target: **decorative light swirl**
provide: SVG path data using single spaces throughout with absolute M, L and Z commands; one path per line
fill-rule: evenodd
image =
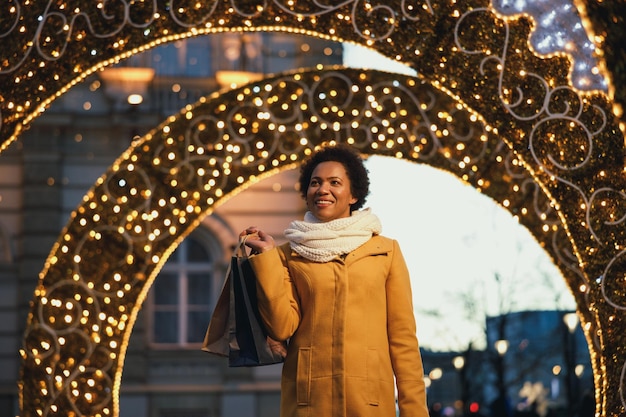
M 79 7 L 70 11 L 64 7 L 56 9 L 59 3 L 53 0 L 49 0 L 44 10 L 38 17 L 38 23 L 29 47 L 24 48 L 21 57 L 17 56 L 18 60 L 11 64 L 3 64 L 0 68 L 0 74 L 8 74 L 16 71 L 24 64 L 34 50 L 44 62 L 54 62 L 63 58 L 69 44 L 76 39 L 86 38 L 83 27 L 77 28 L 78 23 L 86 23 L 87 33 L 95 38 L 110 38 L 119 34 L 128 26 L 138 29 L 144 29 L 154 23 L 157 10 L 157 0 L 138 2 L 127 0 L 119 0 L 115 5 L 121 5 L 121 9 L 114 10 L 110 13 L 111 6 L 105 3 L 95 3 L 96 7 L 87 7 L 87 11 L 82 11 Z M 22 9 L 16 1 L 16 7 L 10 12 L 14 22 L 6 32 L 0 32 L 0 39 L 11 35 L 18 25 L 27 16 L 22 16 Z M 144 15 L 146 19 L 137 23 L 132 19 L 136 15 Z M 93 53 L 98 54 L 98 50 Z
M 607 187 L 603 187 L 594 191 L 590 197 L 585 215 L 586 222 L 593 237 L 603 245 L 611 245 L 611 232 L 599 231 L 607 227 L 611 228 L 623 226 L 626 219 L 626 193 Z M 620 204 L 610 204 L 615 201 Z
M 39 363 L 45 373 L 46 377 L 39 382 L 39 390 L 46 392 L 46 396 L 32 399 L 33 405 L 40 409 L 49 410 L 44 416 L 58 410 L 73 411 L 80 415 L 91 415 L 92 411 L 99 410 L 111 401 L 111 381 L 106 372 L 112 365 L 108 349 L 102 344 L 98 334 L 102 324 L 99 306 L 93 301 L 98 299 L 84 283 L 68 280 L 51 285 L 38 310 L 38 325 L 28 328 L 24 337 L 27 359 Z M 71 355 L 61 354 L 68 346 L 73 346 Z M 94 329 L 91 335 L 85 329 Z
M 181 27 L 193 28 L 203 24 L 208 20 L 210 16 L 214 14 L 219 2 L 216 0 L 197 3 L 195 8 L 196 13 L 200 10 L 202 14 L 196 17 L 194 16 L 193 20 L 183 20 L 182 17 L 190 18 L 184 11 L 188 10 L 187 6 L 181 4 L 186 2 L 183 0 L 172 0 L 169 8 L 169 13 L 174 22 Z M 237 7 L 236 6 L 236 1 L 231 0 L 231 4 L 239 15 L 250 17 L 260 12 L 258 10 L 251 14 L 245 12 Z M 262 2 L 261 11 L 265 6 L 265 2 Z

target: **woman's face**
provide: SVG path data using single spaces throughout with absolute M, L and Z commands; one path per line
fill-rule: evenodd
M 357 199 L 351 195 L 351 184 L 344 166 L 340 162 L 332 161 L 327 161 L 318 164 L 314 169 L 311 178 L 307 191 L 307 196 L 306 200 L 309 211 L 319 220 L 325 222 L 341 218 L 350 216 L 350 205 L 356 203 Z

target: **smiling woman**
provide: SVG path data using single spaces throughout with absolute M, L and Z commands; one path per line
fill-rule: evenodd
M 439 351 L 462 351 L 471 342 L 477 348 L 485 347 L 485 318 L 511 312 L 529 310 L 575 310 L 575 301 L 558 269 L 530 233 L 513 218 L 510 213 L 490 199 L 446 172 L 427 166 L 387 157 L 371 156 L 366 162 L 371 178 L 371 193 L 367 203 L 381 218 L 383 233 L 398 240 L 403 248 L 412 279 L 414 305 L 419 338 L 423 347 Z M 468 302 L 476 305 L 478 314 L 470 317 L 463 307 Z M 411 185 L 401 184 L 403 192 L 398 195 L 398 178 L 411 179 Z M 498 275 L 501 285 L 495 280 Z
M 320 148 L 301 165 L 299 183 L 308 208 L 303 220 L 293 220 L 285 231 L 286 243 L 276 247 L 273 237 L 256 227 L 248 227 L 240 236 L 248 236 L 246 243 L 254 252 L 249 261 L 256 275 L 259 311 L 270 336 L 277 340 L 289 340 L 282 372 L 280 414 L 284 417 L 306 414 L 338 417 L 351 415 L 388 416 L 398 407 L 403 416 L 428 417 L 425 380 L 412 306 L 410 277 L 398 242 L 380 235 L 380 220 L 369 210 L 359 210 L 365 202 L 369 191 L 369 178 L 361 155 L 350 146 L 340 144 Z

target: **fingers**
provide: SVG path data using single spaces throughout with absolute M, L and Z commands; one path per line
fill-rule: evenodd
M 267 342 L 270 349 L 273 353 L 275 353 L 279 354 L 284 358 L 286 357 L 287 353 L 286 344 L 283 342 L 278 341 L 273 339 L 269 337 L 267 337 Z
M 245 237 L 248 239 L 253 238 L 257 238 L 258 240 L 265 241 L 273 241 L 273 237 L 270 235 L 254 226 L 250 227 L 249 227 L 240 233 L 240 237 Z
M 252 226 L 245 229 L 245 230 L 240 233 L 240 237 L 243 237 L 249 235 L 257 234 L 259 231 L 259 230 L 256 226 Z
M 258 232 L 258 236 L 260 240 L 268 243 L 272 245 L 273 247 L 274 243 L 274 239 L 273 236 L 260 230 Z
M 275 242 L 273 238 L 270 234 L 266 233 L 259 229 L 255 226 L 251 226 L 242 231 L 239 236 L 245 240 L 245 245 L 251 248 L 255 253 L 259 253 L 267 251 L 273 249 L 275 246 Z

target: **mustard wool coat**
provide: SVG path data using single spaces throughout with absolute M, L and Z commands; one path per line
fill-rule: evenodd
M 291 249 L 288 243 L 269 251 L 249 257 L 257 277 L 257 293 L 260 312 L 271 336 L 278 340 L 289 340 L 288 352 L 283 365 L 281 387 L 281 417 L 396 417 L 394 374 L 397 382 L 400 417 L 428 417 L 423 369 L 416 332 L 409 273 L 397 241 L 381 236 L 373 236 L 369 241 L 346 256 L 326 263 L 316 263 L 303 258 Z

